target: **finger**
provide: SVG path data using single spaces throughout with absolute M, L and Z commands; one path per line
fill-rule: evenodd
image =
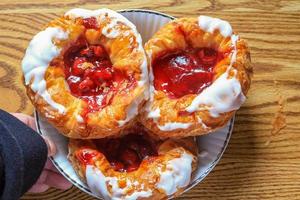
M 35 130 L 36 130 L 36 126 L 35 123 L 34 118 L 28 115 L 27 115 L 20 113 L 10 113 L 14 116 L 27 125 Z M 56 153 L 56 147 L 53 141 L 48 138 L 49 137 L 42 136 L 44 140 L 47 145 L 48 151 L 48 156 L 54 156 Z
M 60 174 L 60 173 L 49 159 L 48 159 L 46 163 L 44 168 L 50 171 L 55 172 L 59 174 Z
M 21 113 L 11 113 L 13 116 L 17 118 L 28 126 L 35 130 L 36 130 L 36 126 L 34 118 L 28 115 Z
M 37 183 L 41 184 L 45 183 L 49 174 L 49 171 L 45 169 L 44 169 L 41 174 L 40 176 L 36 182 Z
M 53 178 L 49 176 L 54 176 L 55 173 L 55 177 L 61 177 L 59 178 L 60 182 L 64 185 L 61 187 L 59 187 L 59 189 L 63 189 L 64 190 L 69 188 L 73 185 L 68 181 L 66 181 L 68 180 L 64 178 L 51 161 L 48 159 L 45 165 L 45 169 L 49 172 L 50 172 L 52 173 L 48 173 L 47 179 L 46 182 L 48 184 L 50 178 L 50 184 Z M 55 180 L 54 178 L 54 182 L 55 184 Z M 55 187 L 54 185 L 53 187 Z
M 52 140 L 45 136 L 42 136 L 44 140 L 47 145 L 48 151 L 48 156 L 54 156 L 56 153 L 56 146 Z
M 32 186 L 32 188 L 27 192 L 36 193 L 41 193 L 46 191 L 51 187 L 45 184 L 36 184 Z
M 54 172 L 49 171 L 49 173 L 47 177 L 47 179 L 45 183 L 46 184 L 50 186 L 51 187 L 52 187 L 63 190 L 69 189 L 72 185 L 72 184 L 61 175 Z

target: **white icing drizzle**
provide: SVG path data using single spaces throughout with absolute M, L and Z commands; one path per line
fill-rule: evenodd
M 192 164 L 193 158 L 190 154 L 184 153 L 183 153 L 180 158 L 178 158 L 168 161 L 165 171 L 161 172 L 160 181 L 156 184 L 157 188 L 162 189 L 167 195 L 171 195 L 175 193 L 176 192 L 178 188 L 182 188 L 187 186 L 189 184 L 191 176 L 192 170 Z
M 128 106 L 127 110 L 127 114 L 125 119 L 124 120 L 120 120 L 116 122 L 118 123 L 119 127 L 122 127 L 123 126 L 135 116 L 137 115 L 138 111 L 138 107 L 139 103 L 138 101 L 134 101 L 133 103 L 132 101 L 132 104 Z
M 92 10 L 85 9 L 79 8 L 75 8 L 70 10 L 65 13 L 65 16 L 67 16 L 71 18 L 78 18 L 80 17 L 84 19 L 92 17 L 97 17 L 103 14 L 108 13 L 115 12 L 113 11 L 108 9 L 102 8 L 104 9 Z
M 148 114 L 148 118 L 151 118 L 156 119 L 160 117 L 160 108 L 156 108 L 155 110 L 151 110 Z
M 138 181 L 134 181 L 133 184 L 134 186 L 138 186 L 139 184 L 139 182 Z
M 135 200 L 139 198 L 140 197 L 145 197 L 143 198 L 149 197 L 153 194 L 152 193 L 149 189 L 148 191 L 140 191 L 134 192 L 130 195 L 127 195 L 126 198 L 128 200 Z
M 25 80 L 25 84 L 29 85 L 31 80 L 34 79 L 30 86 L 32 90 L 42 97 L 45 101 L 55 109 L 57 109 L 59 113 L 65 113 L 65 108 L 64 106 L 53 101 L 50 95 L 47 91 L 46 82 L 44 78 L 44 75 L 47 69 L 50 62 L 56 57 L 60 54 L 61 49 L 57 48 L 53 42 L 53 39 L 57 39 L 62 40 L 67 39 L 68 33 L 64 32 L 63 30 L 58 28 L 49 27 L 35 35 L 29 44 L 24 57 L 22 61 L 22 69 L 24 74 Z
M 214 18 L 206 16 L 200 15 L 198 18 L 198 24 L 201 29 L 207 32 L 212 33 L 216 30 L 219 30 L 222 36 L 224 37 L 228 37 L 232 35 L 232 28 L 229 22 L 216 18 Z
M 178 129 L 185 129 L 189 128 L 192 124 L 193 123 L 189 123 L 173 122 L 168 122 L 161 126 L 157 124 L 158 128 L 163 131 L 170 131 Z
M 135 117 L 138 113 L 138 109 L 141 102 L 145 99 L 144 94 L 139 95 L 141 96 L 136 97 L 136 99 L 134 99 L 132 103 L 128 106 L 127 110 L 127 114 L 125 119 L 124 120 L 120 120 L 119 119 L 118 124 L 120 127 L 124 125 L 129 121 Z
M 202 91 L 199 95 L 195 97 L 191 104 L 185 110 L 191 113 L 200 110 L 209 110 L 212 117 L 218 117 L 222 113 L 224 113 L 239 109 L 242 104 L 246 98 L 243 93 L 239 80 L 235 77 L 237 72 L 235 69 L 233 70 L 235 74 L 233 78 L 228 78 L 229 72 L 232 68 L 233 63 L 236 61 L 236 57 L 237 53 L 236 43 L 238 39 L 238 36 L 232 34 L 231 39 L 234 48 L 232 53 L 231 58 L 230 64 L 225 72 L 208 87 Z
M 84 121 L 84 119 L 82 118 L 83 117 L 77 114 L 75 117 L 76 117 L 76 119 L 79 123 L 83 123 Z
M 149 83 L 148 66 L 147 59 L 145 53 L 143 49 L 141 37 L 139 37 L 141 36 L 137 37 L 139 42 L 138 41 L 139 45 L 139 48 L 138 48 L 142 53 L 143 51 L 143 63 L 141 65 L 141 69 L 142 73 L 141 74 L 141 78 L 138 82 L 138 85 L 141 86 L 145 86 L 145 89 L 144 94 L 147 100 L 149 97 L 149 93 L 148 89 L 149 87 Z
M 197 116 L 198 122 L 198 123 L 202 125 L 203 129 L 206 130 L 210 128 L 202 121 L 202 119 L 198 116 Z
M 96 195 L 105 199 L 122 200 L 120 199 L 131 200 L 135 200 L 142 197 L 146 198 L 152 196 L 152 191 L 149 189 L 145 190 L 144 185 L 139 183 L 138 181 L 134 181 L 133 183 L 129 180 L 126 181 L 126 185 L 123 189 L 119 187 L 118 179 L 115 177 L 107 177 L 97 168 L 88 164 L 86 167 L 86 177 L 87 183 L 92 193 Z M 171 160 L 167 162 L 165 171 L 162 171 L 159 167 L 160 178 L 156 185 L 157 188 L 163 190 L 168 195 L 172 195 L 180 188 L 186 187 L 190 181 L 192 170 L 192 166 L 193 156 L 185 152 L 179 157 Z M 127 196 L 127 192 L 132 186 L 136 187 L 140 185 L 140 191 L 135 191 L 131 194 Z M 108 189 L 109 185 L 111 189 L 111 193 Z
M 110 194 L 108 191 L 106 183 L 106 178 L 101 171 L 96 168 L 96 167 L 89 165 L 87 165 L 86 168 L 86 176 L 87 184 L 92 193 L 96 195 L 97 196 L 101 197 L 101 196 L 105 199 L 110 199 Z
M 150 118 L 154 118 L 156 119 L 160 117 L 161 116 L 157 117 L 157 115 L 153 115 L 149 113 L 155 112 L 151 107 L 153 103 L 154 99 L 154 94 L 156 91 L 153 84 L 154 77 L 153 74 L 152 67 L 150 67 L 149 76 L 149 101 L 146 103 L 145 107 L 145 111 L 149 112 L 148 113 L 148 116 L 146 117 Z M 151 61 L 151 56 L 150 59 Z M 160 110 L 159 111 L 160 113 Z
M 107 177 L 105 178 L 107 182 L 111 187 L 112 196 L 112 200 L 113 199 L 121 198 L 123 194 L 125 194 L 127 189 L 131 186 L 131 182 L 130 181 L 126 181 L 126 187 L 122 188 L 119 187 L 118 179 L 115 177 Z
M 227 79 L 228 73 L 224 73 L 209 87 L 201 93 L 192 101 L 191 105 L 186 108 L 186 111 L 190 112 L 194 112 L 198 110 L 203 110 L 208 109 L 212 117 L 218 117 L 220 113 L 224 113 L 235 110 L 239 109 L 241 105 L 245 100 L 245 97 L 242 92 L 240 82 L 235 78 Z M 202 105 L 202 107 L 198 106 Z
M 116 20 L 112 20 L 107 26 L 102 29 L 102 34 L 109 38 L 115 38 L 119 36 L 120 34 L 120 33 L 115 27 L 117 26 L 117 22 Z
M 126 195 L 127 191 L 129 190 L 132 185 L 131 181 L 127 180 L 126 185 L 126 187 L 122 188 L 119 187 L 118 179 L 115 177 L 105 177 L 103 173 L 98 169 L 94 166 L 88 165 L 86 168 L 86 175 L 87 183 L 89 187 L 93 194 L 97 196 L 102 197 L 105 199 L 120 200 L 135 200 L 141 197 L 149 197 L 153 194 L 151 190 L 141 191 L 136 191 L 129 195 Z M 111 194 L 108 190 L 107 185 L 111 185 Z M 133 185 L 138 185 L 138 183 L 134 182 Z
M 119 126 L 123 126 L 135 116 L 138 114 L 138 106 L 144 99 L 147 100 L 149 96 L 148 86 L 149 86 L 148 74 L 147 61 L 145 53 L 141 36 L 138 32 L 135 25 L 126 18 L 120 14 L 112 10 L 106 8 L 95 10 L 90 10 L 84 9 L 76 8 L 67 12 L 64 16 L 68 16 L 71 18 L 77 18 L 79 17 L 84 18 L 97 17 L 97 20 L 104 20 L 106 14 L 110 18 L 110 22 L 106 26 L 102 28 L 102 34 L 109 38 L 116 38 L 121 34 L 128 37 L 129 31 L 121 32 L 115 28 L 118 23 L 122 23 L 130 28 L 132 32 L 136 39 L 138 46 L 135 50 L 143 54 L 143 60 L 140 66 L 141 72 L 141 76 L 138 82 L 138 86 L 142 87 L 143 85 L 145 88 L 144 93 L 141 98 L 136 99 L 132 104 L 128 106 L 127 111 L 127 115 L 125 119 L 118 121 Z
M 232 67 L 232 66 L 236 60 L 237 53 L 237 49 L 236 44 L 239 38 L 237 35 L 232 35 L 231 38 L 231 42 L 233 46 L 234 49 L 233 50 L 231 57 L 231 59 L 229 67 L 227 69 L 227 73 Z

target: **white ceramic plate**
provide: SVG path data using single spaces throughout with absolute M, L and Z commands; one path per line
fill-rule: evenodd
M 234 118 L 223 128 L 207 135 L 197 137 L 196 136 L 199 150 L 199 158 L 197 170 L 193 174 L 191 182 L 185 191 L 187 191 L 203 180 L 214 167 L 221 157 L 226 148 L 230 138 L 234 122 Z M 71 182 L 81 190 L 91 195 L 96 197 L 89 189 L 87 185 L 79 179 L 67 158 L 68 152 L 68 139 L 62 135 L 60 133 L 35 111 L 35 116 L 38 132 L 43 135 L 50 137 L 57 146 L 57 153 L 55 156 L 50 158 L 59 171 Z M 135 24 L 142 37 L 143 41 L 147 41 L 161 26 L 173 19 L 173 17 L 162 13 L 148 10 L 121 10 L 119 12 Z

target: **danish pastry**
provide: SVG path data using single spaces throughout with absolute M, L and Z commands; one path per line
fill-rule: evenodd
M 197 18 L 182 18 L 173 20 L 161 28 L 145 45 L 145 49 L 150 67 L 150 98 L 140 118 L 141 123 L 161 138 L 178 137 L 182 137 L 205 134 L 210 132 L 225 125 L 245 100 L 247 92 L 250 86 L 252 71 L 250 63 L 250 54 L 246 42 L 237 35 L 232 32 L 232 28 L 228 22 L 218 19 L 205 16 L 200 16 Z
M 81 179 L 86 182 L 93 194 L 109 199 L 160 199 L 165 198 L 170 195 L 179 195 L 190 182 L 191 175 L 196 166 L 197 159 L 196 155 L 197 151 L 195 142 L 192 137 L 178 140 L 155 141 L 144 133 L 133 132 L 133 134 L 128 134 L 122 138 L 116 139 L 82 140 L 74 139 L 70 139 L 69 146 L 69 158 L 75 170 Z
M 140 35 L 133 24 L 123 16 L 109 9 L 101 9 L 92 11 L 83 9 L 74 9 L 67 12 L 63 17 L 56 19 L 49 23 L 46 29 L 37 34 L 30 43 L 22 62 L 22 67 L 28 95 L 39 112 L 63 134 L 71 138 L 101 138 L 109 136 L 118 136 L 121 130 L 130 125 L 134 120 L 143 101 L 148 98 L 148 76 L 147 61 Z

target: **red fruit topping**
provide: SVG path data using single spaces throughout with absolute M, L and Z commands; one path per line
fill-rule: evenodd
M 110 68 L 111 64 L 110 61 L 106 60 L 98 60 L 100 61 L 95 61 L 95 63 L 94 63 L 97 68 L 101 69 L 105 69 Z
M 143 158 L 154 155 L 154 153 L 150 146 L 148 145 L 144 145 L 140 147 L 140 152 L 139 154 L 141 158 Z
M 140 167 L 139 166 L 143 159 L 147 158 L 147 160 L 152 158 L 150 157 L 157 155 L 156 149 L 150 144 L 152 144 L 149 139 L 143 136 L 135 134 L 130 134 L 121 138 L 115 139 L 102 139 L 94 140 L 94 143 L 97 147 L 100 152 L 103 153 L 115 171 L 123 172 L 126 171 L 128 172 L 136 170 Z
M 133 163 L 135 164 L 130 165 L 126 168 L 126 172 L 130 172 L 134 171 L 138 169 L 140 164 L 138 163 Z
M 205 48 L 201 49 L 198 53 L 198 55 L 201 60 L 203 64 L 204 65 L 209 67 L 209 65 L 215 65 L 215 63 L 218 58 L 217 59 L 218 54 L 215 50 L 207 48 Z
M 106 69 L 102 70 L 95 70 L 93 75 L 95 79 L 99 80 L 97 79 L 106 80 L 110 80 L 112 77 L 112 73 L 110 69 Z
M 161 90 L 167 93 L 170 98 L 179 98 L 185 95 L 190 94 L 198 94 L 205 88 L 211 84 L 214 76 L 213 70 L 216 63 L 223 59 L 224 55 L 221 53 L 209 48 L 203 48 L 199 49 L 188 50 L 181 52 L 164 55 L 160 57 L 153 62 L 154 86 L 157 90 Z
M 80 77 L 71 75 L 71 76 L 68 77 L 67 82 L 69 86 L 71 91 L 77 90 L 78 89 L 78 85 L 81 81 L 81 78 Z
M 135 152 L 135 151 L 129 149 L 125 149 L 122 153 L 121 151 L 120 160 L 126 165 L 132 165 L 139 161 L 138 155 Z
M 117 171 L 123 172 L 125 167 L 123 163 L 118 161 L 111 161 L 110 163 L 114 170 Z
M 138 141 L 131 140 L 130 142 L 129 140 L 127 147 L 131 149 L 132 150 L 136 151 L 134 152 L 139 152 L 140 150 L 140 148 L 137 142 Z
M 82 164 L 87 165 L 93 164 L 93 163 L 95 159 L 95 158 L 99 156 L 99 152 L 95 151 L 97 150 L 89 149 L 82 149 L 78 151 L 75 154 L 77 158 Z
M 78 89 L 82 92 L 87 92 L 93 88 L 94 86 L 94 82 L 88 77 L 82 81 L 78 86 Z
M 93 50 L 94 50 L 94 54 L 99 57 L 103 55 L 104 49 L 100 46 L 95 46 Z
M 119 70 L 114 70 L 108 55 L 104 48 L 100 45 L 89 45 L 87 41 L 81 36 L 76 43 L 65 52 L 64 59 L 66 80 L 69 85 L 70 90 L 73 95 L 86 101 L 88 104 L 86 115 L 90 112 L 98 111 L 107 105 L 111 103 L 115 93 L 118 89 L 120 82 L 124 82 L 130 83 L 127 88 L 136 84 L 135 80 Z M 90 18 L 83 21 L 87 27 L 93 27 L 94 19 Z
M 91 57 L 95 56 L 93 49 L 89 47 L 86 48 L 80 51 L 80 55 L 83 56 L 87 57 L 88 58 L 93 58 Z
M 82 57 L 81 57 L 79 58 L 78 58 L 74 61 L 72 69 L 72 74 L 76 76 L 78 76 L 84 73 L 84 68 L 83 70 L 82 65 L 85 61 L 86 63 L 86 59 Z
M 89 18 L 83 19 L 83 26 L 85 26 L 85 28 L 90 29 L 97 29 L 98 27 L 97 23 L 97 19 L 95 17 L 91 17 Z
M 120 140 L 114 139 L 112 139 L 108 141 L 105 147 L 105 152 L 109 153 L 110 157 L 112 157 L 113 158 L 118 156 L 118 152 L 120 144 Z

